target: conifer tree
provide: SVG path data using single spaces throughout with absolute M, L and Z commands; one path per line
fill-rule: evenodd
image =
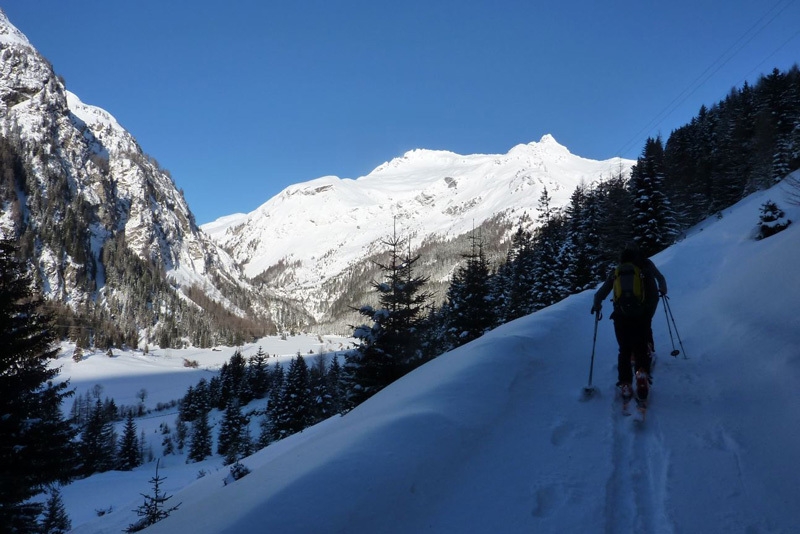
M 334 413 L 332 407 L 332 393 L 329 388 L 327 378 L 327 370 L 324 356 L 321 356 L 314 359 L 313 363 L 309 369 L 309 381 L 311 416 L 311 424 L 314 424 L 325 419 Z
M 597 204 L 596 197 L 586 185 L 581 183 L 571 195 L 570 202 L 565 210 L 565 230 L 563 254 L 563 277 L 566 293 L 574 293 L 590 288 L 601 280 L 596 271 L 597 265 L 600 261 L 599 252 L 599 230 L 596 225 L 597 217 Z
M 299 354 L 291 360 L 285 379 L 285 384 L 279 399 L 274 422 L 274 433 L 281 438 L 301 431 L 310 425 L 312 420 L 312 401 L 310 393 L 308 368 L 304 358 Z
M 338 355 L 335 354 L 328 369 L 326 376 L 327 389 L 331 398 L 331 408 L 332 414 L 343 413 L 345 409 L 345 396 L 341 365 L 339 363 Z
M 140 453 L 140 442 L 137 436 L 137 428 L 133 417 L 133 413 L 129 412 L 127 417 L 120 444 L 118 456 L 117 467 L 119 470 L 126 471 L 131 470 L 142 464 L 142 457 Z
M 241 407 L 238 398 L 234 397 L 229 401 L 220 425 L 217 447 L 217 453 L 226 458 L 225 465 L 233 463 L 242 457 L 242 453 L 246 447 L 244 442 L 247 419 L 241 412 Z
M 664 175 L 664 152 L 660 137 L 655 139 L 651 138 L 647 140 L 643 155 L 638 160 L 631 172 L 630 188 L 633 199 L 633 216 L 632 220 L 635 234 L 634 239 L 642 253 L 648 257 L 664 249 L 672 243 L 676 234 L 676 222 L 672 212 L 670 203 L 665 194 L 663 185 Z
M 555 209 L 551 205 L 551 197 L 544 187 L 539 200 L 537 221 L 539 225 L 533 237 L 533 252 L 531 300 L 529 311 L 535 311 L 552 304 L 561 298 L 567 290 L 568 281 L 557 275 L 564 271 L 562 252 L 563 238 L 562 233 L 563 225 L 562 220 Z
M 452 278 L 447 294 L 447 302 L 445 306 L 447 329 L 451 347 L 460 346 L 481 336 L 494 325 L 496 321 L 493 304 L 491 301 L 489 265 L 483 250 L 482 240 L 473 232 L 471 239 L 471 248 L 470 252 L 461 256 L 466 260 L 464 264 L 458 267 Z
M 43 534 L 65 534 L 73 528 L 62 499 L 61 493 L 58 487 L 54 486 L 50 488 L 50 495 L 46 503 L 40 531 Z
M 384 243 L 389 248 L 389 261 L 385 264 L 378 264 L 385 277 L 384 282 L 373 282 L 373 287 L 379 294 L 379 306 L 378 310 L 367 304 L 357 310 L 373 324 L 359 326 L 354 331 L 354 335 L 360 342 L 360 346 L 346 355 L 345 376 L 348 386 L 348 405 L 353 406 L 359 404 L 385 387 L 422 362 L 421 342 L 418 329 L 421 312 L 430 296 L 422 290 L 428 278 L 414 276 L 413 267 L 419 257 L 403 252 L 403 242 L 395 233 L 392 238 Z
M 225 409 L 228 404 L 234 397 L 238 399 L 241 404 L 246 404 L 252 400 L 252 395 L 250 391 L 246 380 L 247 368 L 246 361 L 240 350 L 236 350 L 228 362 L 224 363 L 219 373 L 220 394 L 216 404 L 218 409 Z
M 209 422 L 207 410 L 202 410 L 192 424 L 192 430 L 188 456 L 188 460 L 195 462 L 201 461 L 212 454 L 212 441 L 211 428 Z
M 112 422 L 108 419 L 107 412 L 98 397 L 88 421 L 83 430 L 80 443 L 80 457 L 83 464 L 82 471 L 87 475 L 110 470 L 115 467 L 117 438 Z
M 532 234 L 521 225 L 513 235 L 505 265 L 501 270 L 501 283 L 500 290 L 502 294 L 498 300 L 504 304 L 502 312 L 503 322 L 508 322 L 532 312 L 531 295 L 533 289 L 534 251 Z M 524 216 L 521 222 L 525 222 Z
M 257 353 L 249 358 L 247 369 L 247 379 L 248 387 L 254 398 L 262 399 L 266 394 L 270 385 L 270 377 L 268 369 L 268 360 L 267 355 L 260 346 Z
M 165 503 L 173 497 L 168 495 L 160 488 L 166 477 L 160 477 L 158 473 L 160 460 L 156 464 L 156 473 L 154 477 L 149 480 L 152 485 L 153 491 L 152 495 L 145 494 L 141 494 L 144 498 L 144 503 L 135 510 L 140 517 L 138 521 L 130 525 L 125 531 L 126 533 L 138 532 L 168 517 L 173 511 L 177 510 L 182 503 L 168 508 Z
M 57 382 L 58 369 L 48 367 L 47 362 L 58 354 L 51 316 L 45 312 L 40 299 L 33 294 L 31 278 L 22 262 L 18 260 L 15 245 L 3 239 L 0 243 L 0 415 L 0 474 L 0 532 L 32 531 L 42 506 L 27 501 L 53 482 L 68 482 L 74 474 L 76 458 L 72 442 L 75 432 L 63 417 L 61 411 L 62 400 L 70 395 L 67 382 Z
M 188 424 L 181 418 L 180 413 L 176 422 L 175 436 L 176 446 L 179 451 L 183 451 L 186 445 L 186 441 L 189 436 L 189 429 Z
M 162 451 L 163 455 L 167 455 L 174 454 L 175 450 L 175 445 L 172 436 L 172 432 L 169 426 L 165 423 L 161 425 L 162 441 Z
M 610 266 L 616 263 L 622 250 L 632 242 L 634 236 L 632 219 L 633 207 L 633 201 L 632 196 L 628 189 L 627 181 L 621 172 L 613 175 L 610 179 L 599 184 L 596 191 L 598 200 L 598 211 L 597 227 L 601 229 L 599 249 L 599 256 L 602 260 L 601 264 L 602 276 L 606 275 Z

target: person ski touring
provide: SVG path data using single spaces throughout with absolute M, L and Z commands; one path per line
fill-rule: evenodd
M 595 294 L 591 314 L 599 314 L 602 308 L 602 301 L 614 290 L 613 300 L 614 310 L 610 317 L 614 323 L 615 335 L 619 346 L 618 363 L 618 380 L 617 385 L 622 395 L 625 408 L 634 394 L 633 385 L 634 375 L 632 363 L 636 370 L 636 398 L 641 410 L 645 409 L 649 391 L 651 367 L 651 352 L 653 347 L 651 322 L 656 310 L 660 295 L 666 295 L 666 280 L 651 261 L 641 255 L 636 247 L 629 246 L 622 251 L 618 264 Z

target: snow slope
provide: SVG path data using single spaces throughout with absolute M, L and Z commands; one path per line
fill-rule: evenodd
M 181 508 L 146 532 L 159 533 L 493 533 L 620 532 L 685 533 L 704 532 L 791 533 L 800 525 L 797 486 L 800 475 L 800 279 L 800 223 L 764 241 L 753 240 L 759 207 L 768 197 L 776 201 L 793 221 L 800 219 L 800 208 L 788 206 L 779 187 L 753 196 L 694 230 L 688 238 L 653 258 L 669 281 L 671 305 L 685 351 L 675 359 L 663 309 L 659 308 L 654 323 L 658 359 L 648 420 L 642 428 L 620 414 L 614 395 L 616 348 L 610 320 L 600 322 L 593 379 L 600 394 L 582 403 L 580 393 L 588 378 L 593 328 L 590 290 L 500 328 L 414 371 L 342 418 L 338 416 L 264 449 L 243 461 L 254 472 L 230 485 L 222 485 L 227 472 L 216 459 L 201 466 L 211 472 L 180 489 L 199 464 L 185 466 L 167 456 L 167 491 Z M 116 533 L 132 522 L 155 465 L 151 463 L 134 472 L 140 486 L 134 491 L 115 474 L 100 475 L 107 485 L 132 496 L 113 512 L 76 527 L 75 532 Z M 64 489 L 68 510 L 76 516 L 87 507 L 91 478 Z

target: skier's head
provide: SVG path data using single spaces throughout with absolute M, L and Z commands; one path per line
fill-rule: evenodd
M 620 255 L 620 263 L 633 262 L 639 260 L 640 252 L 638 246 L 635 242 L 631 242 L 625 246 Z

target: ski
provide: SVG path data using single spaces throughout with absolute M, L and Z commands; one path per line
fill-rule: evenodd
M 627 417 L 632 415 L 632 413 L 630 409 L 630 399 L 623 399 L 622 404 L 622 415 Z
M 630 409 L 630 403 L 633 397 L 632 391 L 630 387 L 626 385 L 624 386 L 617 386 L 617 392 L 618 396 L 621 400 L 622 404 L 622 415 L 627 416 L 633 415 Z
M 641 401 L 637 400 L 636 414 L 633 420 L 639 424 L 644 424 L 646 417 L 647 409 L 647 405 L 646 401 Z

